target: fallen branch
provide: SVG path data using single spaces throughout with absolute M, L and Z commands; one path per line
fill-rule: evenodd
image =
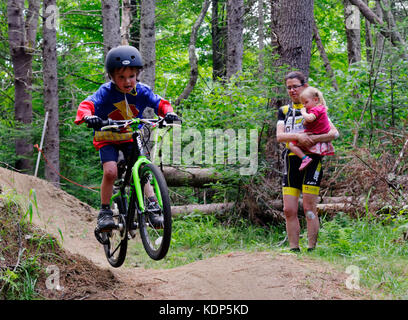
M 206 184 L 212 183 L 216 183 L 218 181 L 223 180 L 223 176 L 212 169 L 202 168 L 180 168 L 165 166 L 167 167 L 163 167 L 163 173 L 166 179 L 167 185 L 173 187 L 185 186 L 202 187 Z
M 235 204 L 234 202 L 228 202 L 226 203 L 198 204 L 192 205 L 176 206 L 172 206 L 171 210 L 173 216 L 183 214 L 189 214 L 195 212 L 199 212 L 205 214 L 220 213 L 224 213 L 233 209 Z M 346 198 L 351 201 L 348 203 L 344 202 L 340 202 L 324 203 L 317 204 L 317 209 L 319 213 L 325 212 L 328 213 L 333 213 L 338 211 L 342 211 L 350 208 L 350 206 L 360 206 L 364 203 L 359 201 L 357 203 L 352 201 L 352 197 L 339 197 L 334 199 L 333 197 L 334 201 L 346 200 Z M 283 205 L 282 200 L 275 200 L 267 204 L 276 210 L 283 211 Z M 303 212 L 302 199 L 299 199 L 299 212 Z
M 198 205 L 173 206 L 171 209 L 172 211 L 172 215 L 187 214 L 195 212 L 200 212 L 206 214 L 210 214 L 218 212 L 223 213 L 232 209 L 235 203 L 231 202 L 227 202 L 229 203 L 215 203 L 202 205 L 196 204 Z

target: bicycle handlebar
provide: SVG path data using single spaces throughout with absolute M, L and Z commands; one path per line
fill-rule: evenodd
M 134 123 L 139 124 L 141 123 L 149 125 L 153 128 L 157 126 L 158 124 L 159 128 L 161 128 L 169 126 L 180 126 L 179 124 L 171 123 L 167 123 L 164 119 L 163 117 L 159 117 L 159 119 L 145 119 L 137 118 L 126 120 L 113 120 L 111 119 L 103 120 L 102 123 L 101 131 L 119 131 Z

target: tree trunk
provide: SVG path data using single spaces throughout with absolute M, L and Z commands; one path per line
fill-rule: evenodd
M 366 58 L 368 62 L 371 62 L 373 57 L 373 40 L 371 30 L 371 24 L 366 18 L 365 21 L 365 34 L 366 54 Z M 363 0 L 366 5 L 367 5 L 368 1 L 369 0 Z
M 121 31 L 121 44 L 124 45 L 129 45 L 130 36 L 131 20 L 131 0 L 122 0 L 122 10 Z
M 15 97 L 14 103 L 15 107 L 15 119 L 17 123 L 24 124 L 31 124 L 33 116 L 32 111 L 32 97 L 30 92 L 32 89 L 32 58 L 35 48 L 39 9 L 40 5 L 38 0 L 30 0 L 26 18 L 24 21 L 24 10 L 25 12 L 24 0 L 9 0 L 7 4 L 8 29 L 10 53 L 13 66 L 14 75 Z M 15 165 L 16 169 L 26 172 L 32 170 L 32 163 L 29 158 L 32 154 L 33 147 L 30 139 L 24 138 L 17 138 L 15 141 L 16 154 L 18 159 Z
M 223 180 L 227 181 L 223 176 L 211 169 L 201 168 L 178 168 L 166 166 L 163 169 L 163 173 L 166 179 L 168 186 L 175 187 L 186 186 L 199 187 L 203 187 L 207 184 L 212 183 L 223 182 Z
M 280 0 L 271 0 L 272 7 L 271 14 L 271 21 L 273 36 L 272 42 L 275 46 L 275 51 L 279 57 L 275 62 L 275 66 L 279 67 L 284 65 L 288 65 L 290 70 L 298 70 L 304 73 L 308 78 L 309 72 L 313 33 L 313 25 L 314 21 L 313 10 L 313 0 L 297 0 L 295 7 L 292 1 Z
M 394 29 L 393 19 L 392 12 L 390 15 L 390 11 L 384 10 L 388 16 L 386 19 L 388 23 L 388 30 L 380 29 L 380 33 L 391 41 L 394 46 L 399 48 L 404 59 L 408 60 L 408 55 L 406 52 L 406 47 L 405 42 L 398 31 L 398 30 Z M 379 25 L 384 28 L 384 21 L 375 13 L 361 0 L 348 0 L 353 4 L 357 6 L 366 19 L 368 19 L 371 23 Z M 383 0 L 382 2 L 385 6 L 389 8 L 388 0 Z M 377 0 L 377 8 L 381 7 L 381 0 Z
M 360 13 L 357 7 L 353 5 L 351 5 L 349 0 L 344 0 L 344 15 L 346 32 L 347 42 L 348 61 L 349 65 L 361 61 L 361 50 L 360 27 Z
M 57 65 L 56 36 L 56 25 L 57 13 L 56 0 L 44 0 L 43 16 L 43 70 L 44 92 L 44 102 L 45 110 L 49 112 L 47 129 L 45 135 L 45 154 L 52 168 L 49 166 L 45 166 L 45 178 L 58 187 L 60 181 L 58 173 L 59 171 L 59 120 L 58 86 Z
M 104 39 L 104 53 L 105 58 L 109 50 L 120 45 L 121 41 L 120 27 L 119 4 L 118 0 L 101 0 L 102 8 L 103 37 Z
M 196 53 L 195 54 L 196 47 L 196 43 L 198 30 L 201 25 L 203 21 L 209 6 L 211 0 L 205 0 L 201 11 L 196 21 L 193 26 L 190 38 L 189 49 L 190 73 L 190 77 L 189 82 L 186 87 L 181 94 L 177 99 L 175 103 L 176 106 L 180 104 L 181 100 L 186 99 L 194 88 L 197 81 L 198 75 L 198 69 Z
M 194 205 L 176 206 L 172 206 L 171 208 L 172 214 L 173 216 L 177 215 L 186 214 L 192 213 L 196 211 L 206 214 L 213 214 L 217 212 L 219 212 L 224 213 L 224 212 L 232 210 L 234 206 L 234 203 L 229 202 L 227 203 L 216 203 L 200 205 L 201 204 Z
M 228 0 L 227 7 L 228 32 L 227 45 L 227 67 L 226 74 L 228 80 L 234 75 L 242 71 L 243 45 L 243 24 L 244 4 L 244 0 Z
M 155 34 L 155 0 L 141 0 L 141 16 L 140 47 L 140 51 L 142 56 L 144 60 L 144 72 L 142 78 L 143 82 L 150 86 L 153 90 L 155 83 L 155 65 L 156 61 L 155 42 L 156 41 Z
M 225 48 L 226 46 L 226 33 L 225 14 L 224 16 L 225 8 L 225 0 L 212 0 L 212 19 L 211 23 L 212 37 L 212 45 L 213 67 L 213 80 L 217 80 L 219 78 L 223 79 L 226 75 Z M 220 14 L 219 5 L 220 1 L 222 10 Z
M 156 52 L 155 44 L 156 40 L 155 33 L 155 0 L 141 0 L 140 25 L 140 51 L 144 61 L 144 71 L 142 75 L 142 81 L 153 89 L 155 85 L 155 74 Z M 143 114 L 144 118 L 151 118 L 155 115 L 152 108 L 146 108 Z

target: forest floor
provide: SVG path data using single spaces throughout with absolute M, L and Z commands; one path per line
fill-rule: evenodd
M 282 251 L 273 250 L 265 252 L 235 252 L 214 257 L 171 269 L 146 269 L 142 267 L 123 267 L 116 269 L 109 266 L 102 247 L 95 238 L 93 232 L 95 226 L 97 213 L 93 208 L 47 182 L 32 176 L 24 175 L 0 168 L 0 186 L 3 191 L 11 189 L 28 199 L 30 190 L 35 189 L 39 214 L 33 213 L 33 224 L 53 236 L 60 241 L 70 263 L 54 262 L 60 272 L 60 290 L 46 288 L 44 279 L 38 281 L 41 295 L 49 299 L 77 299 L 98 300 L 105 299 L 160 300 L 164 299 L 179 300 L 189 299 L 194 300 L 325 300 L 349 300 L 372 299 L 371 295 L 364 290 L 350 290 L 345 286 L 349 274 L 335 266 L 313 259 L 305 254 L 298 255 Z

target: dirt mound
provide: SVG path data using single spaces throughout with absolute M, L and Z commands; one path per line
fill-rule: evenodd
M 41 179 L 0 168 L 0 186 L 4 193 L 11 189 L 29 199 L 31 190 L 35 190 L 38 213 L 33 214 L 33 223 L 60 240 L 72 263 L 60 265 L 56 262 L 60 272 L 62 290 L 47 294 L 50 298 L 61 299 L 184 299 L 215 300 L 324 299 L 363 299 L 368 297 L 361 290 L 357 292 L 348 290 L 345 285 L 347 274 L 339 271 L 327 264 L 311 260 L 305 256 L 297 256 L 293 254 L 266 252 L 257 252 L 253 253 L 239 252 L 219 256 L 173 269 L 159 270 L 150 270 L 142 268 L 125 268 L 115 269 L 110 267 L 105 258 L 102 248 L 94 237 L 93 233 L 97 212 L 88 205 Z M 48 290 L 45 285 L 46 279 L 39 279 L 40 290 Z

